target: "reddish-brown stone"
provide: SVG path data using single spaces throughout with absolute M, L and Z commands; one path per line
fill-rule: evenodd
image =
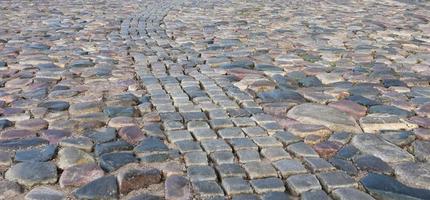
M 326 158 L 332 157 L 342 146 L 342 144 L 338 142 L 332 141 L 324 141 L 324 142 L 317 144 L 314 146 L 313 147 L 314 149 L 321 157 Z
M 104 172 L 97 164 L 93 163 L 88 163 L 90 164 L 86 164 L 76 165 L 65 169 L 62 174 L 59 180 L 60 185 L 62 188 L 71 186 L 72 187 L 78 187 L 86 184 L 94 180 L 103 176 Z
M 294 124 L 289 126 L 287 130 L 293 134 L 295 135 L 303 138 L 309 135 L 316 135 L 322 137 L 323 137 L 327 136 L 331 134 L 331 130 L 324 126 L 320 125 L 307 124 L 303 124 L 299 123 L 300 124 Z
M 128 142 L 128 143 L 137 145 L 139 142 L 145 138 L 145 136 L 141 129 L 137 126 L 127 126 L 129 127 L 124 127 L 119 130 L 118 135 L 123 139 Z
M 240 68 L 235 68 L 233 69 L 228 69 L 227 72 L 226 70 L 227 74 L 232 75 L 238 79 L 240 80 L 244 78 L 246 76 L 251 75 L 255 76 L 259 76 L 263 77 L 264 75 L 264 73 L 259 71 L 246 69 Z
M 352 101 L 348 100 L 339 100 L 341 101 L 334 102 L 329 104 L 328 106 L 335 108 L 349 114 L 355 118 L 356 119 L 358 119 L 366 115 L 367 108 L 356 103 Z
M 287 111 L 288 110 L 295 105 L 296 105 L 295 103 L 283 102 L 277 102 L 275 103 L 268 103 L 262 104 L 262 105 L 264 112 L 269 114 L 278 116 L 283 117 L 286 115 Z
M 148 187 L 150 185 L 160 183 L 162 178 L 161 173 L 158 169 L 153 168 L 143 169 L 139 169 L 133 168 L 135 169 L 128 169 L 123 171 L 119 173 L 117 177 L 118 179 L 119 189 L 121 194 L 126 194 L 131 191 L 134 190 Z
M 148 113 L 143 116 L 143 121 L 146 122 L 159 122 L 161 120 L 160 115 L 156 112 L 150 112 L 152 113 Z
M 305 143 L 309 145 L 314 145 L 321 142 L 325 139 L 323 136 L 317 135 L 307 135 L 304 139 L 304 143 Z

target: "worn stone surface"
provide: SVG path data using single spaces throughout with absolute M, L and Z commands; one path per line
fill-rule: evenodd
M 373 200 L 375 199 L 371 196 L 365 193 L 353 188 L 340 188 L 333 191 L 332 194 L 334 198 L 334 199 L 339 200 Z
M 119 173 L 117 177 L 118 180 L 119 190 L 120 193 L 125 194 L 129 192 L 137 189 L 144 188 L 152 184 L 156 184 L 160 182 L 162 177 L 161 178 L 161 173 L 159 170 L 152 168 L 154 169 L 133 169 L 125 170 Z
M 59 178 L 59 183 L 61 187 L 67 187 L 71 186 L 76 187 L 84 185 L 94 180 L 103 176 L 104 172 L 97 164 L 93 163 L 88 163 L 90 164 L 86 164 L 76 165 L 65 169 L 61 175 L 60 180 Z
M 171 176 L 166 179 L 165 184 L 165 198 L 169 200 L 190 199 L 191 199 L 191 192 L 190 183 L 185 177 L 179 176 Z
M 393 177 L 377 174 L 371 173 L 364 177 L 360 181 L 363 185 L 370 193 L 372 195 L 382 199 L 428 199 L 430 196 L 430 190 L 420 189 L 407 186 L 397 181 Z
M 322 189 L 322 188 L 316 176 L 314 175 L 306 174 L 302 174 L 304 175 L 294 175 L 287 178 L 286 182 L 287 186 L 291 192 L 295 195 L 299 195 L 303 193 L 311 190 L 315 190 Z
M 392 162 L 413 161 L 414 157 L 406 151 L 398 147 L 393 144 L 386 141 L 379 136 L 372 134 L 361 134 L 355 136 L 352 140 L 351 144 L 361 151 L 377 157 L 388 163 Z
M 306 123 L 326 126 L 334 131 L 344 131 L 358 133 L 362 132 L 360 126 L 356 122 L 354 118 L 345 113 L 334 108 L 329 107 L 317 104 L 301 104 L 301 105 L 294 107 L 288 112 L 287 117 L 297 120 L 303 123 Z
M 400 164 L 395 167 L 395 173 L 398 180 L 408 186 L 430 190 L 429 180 L 430 170 L 430 164 L 428 163 L 417 163 L 407 162 L 409 163 L 404 163 Z
M 41 186 L 42 187 L 37 187 L 28 192 L 25 197 L 26 200 L 39 200 L 43 199 L 50 200 L 62 200 L 66 199 L 66 197 L 64 193 L 60 191 L 47 187 Z
M 75 165 L 93 163 L 95 162 L 95 159 L 89 154 L 79 149 L 72 147 L 66 147 L 59 150 L 57 164 L 59 168 L 64 169 Z
M 360 124 L 363 129 L 364 132 L 369 133 L 377 133 L 378 131 L 387 130 L 410 130 L 416 128 L 418 128 L 418 124 L 412 123 L 408 121 L 403 117 L 396 115 L 389 114 L 385 113 L 373 113 L 375 114 L 370 114 L 364 117 L 360 118 Z
M 118 191 L 118 186 L 117 182 L 116 177 L 112 176 L 105 176 L 94 180 L 74 191 L 74 196 L 78 199 L 117 199 L 119 194 Z
M 57 182 L 57 168 L 53 163 L 49 162 L 35 162 L 32 161 L 28 162 L 24 162 L 14 165 L 6 172 L 5 177 L 6 179 L 17 182 L 23 185 L 32 186 L 38 184 L 51 184 Z
M 0 183 L 0 198 L 4 199 L 8 199 L 13 198 L 17 196 L 23 192 L 23 190 L 22 186 L 15 182 L 6 180 L 1 180 Z
M 330 192 L 335 189 L 339 188 L 343 188 L 356 187 L 358 186 L 357 182 L 351 177 L 344 172 L 342 171 L 331 171 L 333 172 L 329 172 L 319 173 L 317 176 L 321 183 L 325 191 Z
M 408 199 L 389 187 L 401 183 L 419 189 L 423 195 L 428 188 L 427 174 L 430 134 L 430 111 L 429 2 L 398 0 L 370 1 L 303 1 L 281 0 L 247 1 L 137 0 L 84 2 L 76 0 L 60 1 L 10 1 L 1 3 L 0 38 L 0 171 L 6 179 L 12 178 L 21 185 L 23 194 L 14 193 L 19 200 L 31 195 L 35 185 L 61 191 L 66 198 L 99 199 L 322 199 L 356 197 L 365 192 L 380 198 Z M 298 175 L 316 176 L 321 185 L 309 190 L 291 190 L 286 179 Z M 347 175 L 357 180 L 373 172 L 387 175 L 386 188 L 380 188 L 358 187 Z M 119 180 L 117 175 L 131 169 L 156 168 L 160 173 L 154 179 L 157 183 L 146 186 L 143 181 L 133 184 L 143 174 L 133 171 Z M 50 166 L 38 171 L 22 167 L 29 162 Z M 46 178 L 37 178 L 45 169 L 53 174 Z M 5 184 L 14 191 L 13 184 Z M 356 188 L 339 190 L 346 187 Z

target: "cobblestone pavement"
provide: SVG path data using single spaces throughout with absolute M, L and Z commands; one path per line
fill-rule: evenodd
M 221 0 L 207 1 L 190 0 L 58 1 L 15 1 L 0 1 L 0 199 L 128 199 L 139 200 L 172 199 L 253 200 L 304 199 L 309 200 L 430 199 L 430 5 L 429 1 L 311 0 L 296 1 L 288 0 L 260 1 Z

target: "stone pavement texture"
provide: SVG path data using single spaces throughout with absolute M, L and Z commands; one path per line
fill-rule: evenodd
M 76 199 L 184 200 L 189 199 L 233 200 L 322 199 L 351 200 L 378 199 L 430 199 L 430 5 L 429 1 L 395 0 L 307 0 L 299 1 L 285 0 L 263 1 L 218 0 L 210 1 L 188 0 L 168 0 L 80 1 L 76 0 L 34 1 L 0 1 L 0 199 L 41 199 L 45 200 Z

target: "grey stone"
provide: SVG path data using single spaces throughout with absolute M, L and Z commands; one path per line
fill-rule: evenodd
M 256 162 L 260 161 L 260 156 L 258 151 L 254 150 L 237 150 L 236 153 L 239 159 L 239 162 L 243 163 Z
M 198 181 L 215 180 L 216 180 L 217 177 L 215 172 L 213 168 L 209 166 L 189 166 L 187 170 L 187 174 L 190 178 L 192 182 Z
M 346 172 L 338 171 L 334 171 L 332 172 L 328 172 L 316 174 L 321 183 L 323 187 L 327 192 L 331 192 L 333 190 L 338 188 L 357 187 L 358 185 L 356 181 L 345 173 Z
M 154 137 L 149 137 L 147 138 L 146 138 L 142 141 L 141 141 L 139 145 L 134 148 L 134 150 L 139 157 L 139 154 L 143 154 L 153 152 L 159 152 L 168 151 L 168 148 L 161 139 Z
M 93 144 L 90 138 L 84 137 L 68 137 L 63 139 L 62 139 L 59 144 L 60 146 L 65 147 L 72 147 L 77 148 L 83 150 L 87 152 L 91 152 Z
M 267 134 L 265 130 L 260 127 L 256 126 L 257 127 L 252 126 L 250 127 L 246 127 L 242 128 L 243 132 L 245 132 L 246 135 L 250 137 L 263 136 L 267 136 Z
M 182 123 L 178 121 L 165 121 L 163 124 L 164 130 L 169 131 L 176 130 L 180 130 L 185 128 L 183 124 L 184 123 Z
M 166 135 L 168 139 L 171 143 L 175 143 L 175 142 L 187 140 L 193 140 L 193 138 L 190 132 L 185 130 L 174 130 L 176 131 L 171 131 L 165 132 Z
M 95 160 L 90 154 L 83 151 L 79 149 L 72 147 L 66 147 L 59 150 L 57 158 L 57 166 L 62 169 L 64 169 L 75 165 L 82 164 L 93 163 L 96 161 Z
M 243 134 L 241 129 L 237 127 L 232 127 L 234 128 L 225 128 L 218 130 L 218 134 L 221 138 L 225 139 L 238 138 L 242 138 L 246 135 Z
M 274 147 L 272 148 L 263 148 L 261 151 L 261 153 L 265 158 L 270 160 L 271 161 L 275 161 L 283 159 L 289 159 L 291 158 L 290 154 L 287 153 L 283 148 L 279 147 Z
M 244 169 L 238 164 L 224 164 L 216 166 L 216 169 L 218 173 L 222 178 L 227 177 L 237 176 L 240 177 L 245 177 L 246 175 L 246 173 Z
M 35 162 L 29 161 L 31 162 L 22 162 L 12 166 L 5 174 L 5 178 L 11 181 L 15 181 L 20 184 L 25 185 L 30 187 L 37 184 L 46 184 L 55 183 L 57 180 L 57 169 L 55 165 L 50 162 Z
M 209 123 L 211 127 L 212 128 L 216 130 L 216 129 L 220 129 L 233 127 L 233 124 L 231 120 L 229 119 L 213 119 L 209 121 Z
M 64 193 L 50 188 L 48 187 L 40 186 L 42 187 L 36 187 L 26 194 L 25 199 L 28 200 L 62 200 L 66 199 L 66 197 Z
M 330 163 L 325 160 L 321 158 L 304 158 L 304 164 L 314 173 L 319 172 L 323 172 L 333 170 L 335 169 Z
M 229 151 L 215 151 L 209 155 L 211 159 L 214 163 L 218 165 L 223 164 L 234 163 L 234 154 Z
M 73 194 L 77 199 L 117 199 L 118 197 L 118 185 L 117 180 L 115 176 L 105 176 L 100 178 L 99 178 L 83 186 L 74 191 Z
M 286 146 L 290 145 L 291 144 L 296 143 L 302 140 L 298 137 L 288 132 L 284 131 L 277 131 L 273 136 L 275 137 L 280 141 Z
M 359 153 L 359 150 L 355 147 L 352 145 L 346 145 L 340 149 L 335 156 L 337 158 L 348 160 L 350 160 L 356 155 Z
M 253 191 L 249 183 L 242 178 L 240 177 L 228 177 L 230 178 L 226 178 L 222 179 L 222 185 L 224 189 L 228 195 L 232 195 L 246 193 L 252 193 Z
M 361 133 L 362 131 L 360 127 L 356 122 L 354 118 L 341 111 L 334 108 L 317 104 L 313 104 L 307 103 L 309 104 L 302 104 L 298 106 L 294 107 L 290 110 L 289 110 L 287 115 L 288 117 L 299 121 L 306 124 L 310 124 L 323 125 L 334 131 L 345 131 L 355 133 Z
M 10 127 L 14 124 L 12 122 L 6 119 L 1 119 L 0 122 L 0 130 L 2 130 L 6 128 Z
M 411 187 L 414 187 L 423 189 L 430 190 L 430 177 L 430 164 L 426 162 L 427 163 L 413 162 L 406 162 L 395 166 L 395 173 L 398 181 L 402 182 L 402 183 Z
M 370 173 L 366 176 L 360 180 L 361 183 L 371 195 L 376 197 L 378 199 L 388 200 L 388 199 L 392 200 L 417 199 L 430 199 L 430 190 L 420 189 L 407 186 L 399 182 L 395 179 L 393 177 L 379 174 Z
M 70 105 L 69 104 L 68 102 L 62 101 L 46 101 L 48 102 L 44 102 L 37 105 L 40 107 L 43 107 L 48 109 L 50 111 L 63 111 L 68 109 Z
M 140 194 L 132 197 L 127 200 L 162 200 L 165 198 L 158 196 L 152 195 L 144 193 L 142 194 Z
M 103 111 L 107 116 L 112 118 L 114 117 L 123 116 L 128 117 L 132 117 L 136 116 L 136 112 L 134 108 L 132 107 L 106 107 Z
M 99 144 L 96 145 L 94 149 L 94 154 L 97 156 L 99 156 L 103 154 L 108 153 L 115 151 L 126 151 L 134 149 L 132 148 L 134 147 L 130 144 L 122 140 L 118 140 L 116 141 Z
M 33 147 L 38 147 L 43 145 L 47 145 L 49 142 L 50 141 L 37 137 L 29 137 L 31 138 L 16 139 L 4 140 L 0 140 L 0 150 L 7 151 L 13 151 L 27 149 Z
M 105 130 L 101 131 L 90 132 L 84 135 L 92 139 L 93 143 L 95 143 L 97 148 L 97 144 L 105 143 L 113 141 L 115 138 L 116 140 L 116 130 L 113 128 L 106 128 Z
M 207 154 L 204 152 L 194 151 L 196 152 L 189 152 L 184 155 L 184 159 L 187 166 L 198 165 L 208 165 L 208 163 Z
M 336 158 L 331 158 L 329 161 L 333 166 L 340 170 L 345 171 L 348 175 L 355 176 L 358 174 L 358 171 L 354 164 L 350 161 Z
M 255 179 L 250 181 L 250 182 L 256 193 L 261 194 L 269 192 L 283 192 L 285 191 L 285 187 L 284 184 L 281 179 L 275 178 L 264 178 L 262 179 Z
M 218 184 L 216 181 L 199 181 L 197 182 L 193 182 L 193 187 L 195 192 L 204 197 L 207 196 L 223 196 L 224 194 L 223 190 L 222 189 Z
M 234 195 L 232 196 L 232 200 L 260 200 L 259 196 L 254 194 L 240 194 L 238 195 Z
M 263 194 L 261 198 L 263 200 L 288 200 L 290 199 L 289 195 L 285 192 L 270 192 Z
M 275 162 L 273 162 L 273 164 L 275 167 L 281 174 L 283 178 L 287 178 L 288 176 L 296 174 L 305 173 L 307 172 L 306 168 L 304 167 L 300 161 L 296 160 L 289 159 L 285 159 L 283 160 L 279 160 Z
M 374 156 L 368 155 L 362 155 L 355 158 L 354 157 L 354 161 L 358 169 L 367 171 L 372 172 L 388 174 L 388 175 L 393 173 L 394 171 L 390 166 L 379 158 Z
M 353 145 L 361 151 L 363 152 L 377 157 L 388 163 L 408 161 L 412 161 L 414 160 L 413 156 L 404 150 L 384 140 L 380 137 L 374 134 L 360 134 L 353 137 L 351 144 Z
M 232 146 L 235 151 L 248 149 L 249 150 L 258 150 L 258 147 L 251 139 L 247 138 L 234 138 L 229 140 L 228 139 L 228 143 Z
M 302 95 L 292 90 L 287 89 L 279 90 L 281 89 L 276 89 L 271 91 L 258 93 L 257 96 L 264 102 L 271 102 L 288 101 L 305 102 L 305 100 Z
M 191 189 L 189 181 L 185 178 L 181 176 L 171 176 L 166 179 L 165 184 L 165 197 L 167 200 L 182 199 L 186 200 L 191 199 Z
M 217 138 L 217 134 L 212 130 L 208 128 L 203 128 L 205 129 L 198 129 L 192 130 L 192 133 L 195 138 L 200 141 L 200 140 L 204 140 L 215 139 Z
M 415 156 L 418 160 L 423 161 L 423 162 L 430 161 L 430 141 L 421 141 L 417 140 L 413 142 L 412 145 Z
M 286 183 L 289 190 L 290 191 L 295 195 L 299 195 L 303 193 L 311 190 L 315 190 L 322 189 L 320 184 L 318 180 L 315 175 L 307 174 L 301 174 L 297 175 L 293 175 L 287 178 Z
M 307 191 L 301 194 L 301 200 L 329 200 L 333 199 L 331 198 L 322 190 L 309 190 L 311 191 Z
M 231 147 L 223 140 L 219 139 L 213 139 L 209 140 L 205 140 L 201 141 L 201 144 L 203 148 L 207 153 L 211 153 L 217 151 L 231 151 Z
M 261 148 L 278 147 L 283 147 L 282 143 L 276 140 L 276 138 L 269 136 L 264 136 L 260 137 L 254 137 L 253 139 L 254 143 L 255 143 Z
M 375 199 L 371 196 L 363 192 L 353 188 L 340 188 L 333 191 L 332 194 L 335 200 L 373 200 Z
M 408 111 L 398 108 L 394 106 L 382 105 L 374 105 L 376 106 L 371 106 L 368 110 L 368 112 L 372 114 L 373 113 L 383 113 L 395 115 L 407 117 L 411 115 L 412 115 L 412 113 Z
M 23 188 L 18 183 L 11 181 L 4 180 L 0 180 L 0 199 L 8 199 L 13 198 L 17 196 L 23 192 Z
M 333 133 L 328 140 L 331 141 L 340 142 L 338 143 L 344 144 L 348 143 L 351 139 L 352 138 L 352 134 L 347 132 L 335 132 L 337 133 Z
M 248 175 L 250 179 L 264 178 L 267 177 L 277 177 L 277 173 L 275 169 L 269 164 L 268 163 L 256 162 L 252 162 L 244 164 L 244 168 Z
M 200 143 L 195 141 L 186 140 L 184 141 L 179 141 L 175 143 L 176 146 L 181 153 L 184 153 L 198 151 L 202 151 L 201 146 L 200 148 Z
M 292 154 L 299 157 L 319 157 L 319 156 L 315 150 L 314 150 L 308 145 L 302 142 L 298 142 L 298 143 L 291 144 L 287 146 L 287 151 L 288 151 Z
M 44 147 L 34 148 L 32 148 L 28 150 L 24 150 L 18 151 L 15 154 L 15 160 L 20 162 L 25 161 L 34 161 L 43 162 L 51 160 L 55 154 L 57 149 L 57 145 L 48 145 Z
M 389 142 L 401 147 L 404 146 L 408 145 L 414 141 L 415 139 L 415 137 L 412 132 L 408 131 L 401 131 L 397 132 L 386 132 L 382 134 L 380 136 Z
M 104 170 L 108 172 L 112 172 L 129 163 L 137 162 L 137 159 L 132 152 L 114 152 L 113 153 L 109 153 L 103 154 L 100 158 L 99 163 L 100 161 L 100 167 Z

